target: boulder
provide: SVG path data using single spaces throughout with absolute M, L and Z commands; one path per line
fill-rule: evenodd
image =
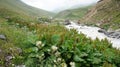
M 65 20 L 64 26 L 65 25 L 70 25 L 71 24 L 70 20 Z
M 0 39 L 2 40 L 6 40 L 6 36 L 2 34 L 0 34 Z
M 107 35 L 109 33 L 105 30 L 103 29 L 99 29 L 101 30 L 98 30 L 98 32 L 103 33 Z
M 101 30 L 98 30 L 98 32 L 103 33 L 107 36 L 111 38 L 113 38 L 120 39 L 120 32 L 112 31 L 113 32 L 108 32 L 103 29 L 99 29 Z
M 109 33 L 108 37 L 120 39 L 120 32 L 107 32 Z
M 115 38 L 120 39 L 120 35 Z

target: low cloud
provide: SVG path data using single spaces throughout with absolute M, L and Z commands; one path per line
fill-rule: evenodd
M 69 8 L 73 6 L 78 5 L 84 6 L 89 5 L 93 3 L 95 3 L 99 0 L 21 0 L 24 2 L 29 5 L 42 9 L 49 11 L 53 11 L 57 9 L 59 9 L 63 10 Z

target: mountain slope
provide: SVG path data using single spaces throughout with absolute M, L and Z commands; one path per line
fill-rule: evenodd
M 82 7 L 74 9 L 71 9 L 65 10 L 59 13 L 54 17 L 58 18 L 67 19 L 72 19 L 72 20 L 81 18 L 85 15 L 89 8 L 91 8 L 91 6 L 85 6 L 87 7 Z
M 120 28 L 120 0 L 101 0 L 90 10 L 89 11 L 84 17 L 84 18 L 81 19 L 81 22 L 88 23 L 95 23 L 106 29 L 107 29 L 111 28 L 116 29 Z
M 26 17 L 31 17 L 44 16 L 50 16 L 54 14 L 52 13 L 50 13 L 50 12 L 35 8 L 27 5 L 21 1 L 19 0 L 0 0 L 0 16 L 3 17 L 8 16 L 12 17 L 10 16 L 14 17 L 12 16 Z

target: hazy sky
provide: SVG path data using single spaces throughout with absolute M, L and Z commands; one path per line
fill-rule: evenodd
M 93 3 L 95 3 L 99 0 L 21 0 L 24 2 L 32 6 L 43 9 L 49 11 L 51 11 L 62 8 L 62 10 L 69 8 L 76 5 L 81 5 L 82 6 L 89 5 Z

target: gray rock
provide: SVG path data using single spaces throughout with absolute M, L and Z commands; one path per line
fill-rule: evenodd
M 10 55 L 6 56 L 5 59 L 7 61 L 9 61 L 14 58 Z
M 120 32 L 107 32 L 109 33 L 108 36 L 108 37 L 120 39 Z
M 105 30 L 103 29 L 99 29 L 101 30 L 98 30 L 98 32 L 103 33 L 107 35 L 109 33 Z
M 118 38 L 116 39 L 120 39 L 120 35 L 116 37 Z
M 1 34 L 0 35 L 0 39 L 2 40 L 6 40 L 6 36 Z
M 98 32 L 103 33 L 107 36 L 111 38 L 113 38 L 120 39 L 120 32 L 116 32 L 112 31 L 113 32 L 108 32 L 103 29 L 99 29 L 101 30 L 98 30 Z
M 71 24 L 70 20 L 65 20 L 64 26 L 65 25 L 70 25 Z

